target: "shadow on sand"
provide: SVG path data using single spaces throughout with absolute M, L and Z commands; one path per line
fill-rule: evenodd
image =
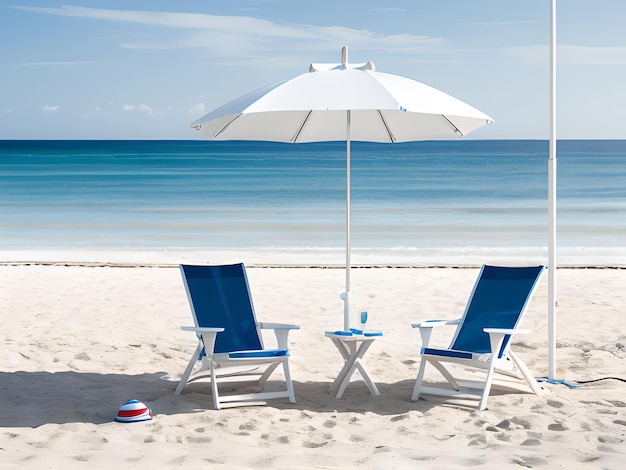
M 108 374 L 67 371 L 54 373 L 17 371 L 13 372 L 0 372 L 0 427 L 37 427 L 45 424 L 84 423 L 101 424 L 113 421 L 120 405 L 129 399 L 138 399 L 152 409 L 155 414 L 171 415 L 212 410 L 212 401 L 209 384 L 200 382 L 189 384 L 180 396 L 175 396 L 173 392 L 177 383 L 163 372 L 134 375 L 126 374 Z M 407 380 L 392 384 L 377 383 L 381 394 L 375 397 L 370 395 L 364 383 L 357 381 L 349 386 L 343 398 L 339 400 L 328 393 L 330 382 L 294 382 L 297 403 L 293 404 L 284 399 L 271 400 L 267 405 L 280 410 L 297 410 L 316 413 L 331 412 L 372 413 L 391 416 L 406 413 L 414 410 L 424 412 L 434 406 L 441 406 L 441 401 L 437 399 L 412 402 L 410 398 L 414 380 Z

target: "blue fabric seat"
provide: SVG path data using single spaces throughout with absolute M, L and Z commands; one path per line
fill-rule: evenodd
M 229 358 L 233 359 L 242 358 L 267 358 L 288 356 L 289 354 L 288 350 L 281 350 L 276 349 L 272 350 L 252 351 L 233 352 L 229 353 Z

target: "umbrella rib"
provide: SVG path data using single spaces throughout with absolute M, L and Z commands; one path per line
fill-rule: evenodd
M 395 137 L 392 133 L 380 109 L 377 110 L 382 121 L 389 136 L 389 138 L 392 143 L 396 142 L 396 138 Z
M 302 122 L 297 131 L 293 139 L 293 143 L 296 143 L 298 138 L 310 116 L 312 112 L 312 110 L 309 110 L 305 118 Z
M 217 137 L 223 132 L 237 119 L 243 115 L 243 113 L 240 113 L 231 120 L 226 124 L 219 129 L 215 134 L 212 135 L 215 137 Z
M 447 117 L 448 116 L 442 115 L 441 115 L 451 126 L 456 133 L 458 133 L 460 137 L 463 137 L 464 135 Z

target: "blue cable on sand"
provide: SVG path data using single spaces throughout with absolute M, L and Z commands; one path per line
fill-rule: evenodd
M 562 379 L 553 379 L 545 377 L 537 378 L 535 379 L 539 382 L 545 382 L 553 384 L 562 384 L 572 389 L 579 387 L 581 385 L 587 384 L 604 380 L 615 380 L 619 381 L 626 382 L 626 379 L 621 378 L 617 377 L 606 377 L 595 379 L 575 382 L 569 381 Z
M 554 379 L 547 377 L 538 377 L 540 378 L 536 378 L 537 382 L 546 382 L 552 384 L 560 384 L 565 385 L 571 389 L 577 388 L 580 384 L 562 379 Z

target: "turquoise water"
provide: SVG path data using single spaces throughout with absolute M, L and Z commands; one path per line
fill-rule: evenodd
M 345 246 L 345 143 L 302 144 L 183 141 L 0 141 L 0 248 L 45 247 L 175 247 L 240 248 L 263 247 L 319 248 Z M 547 141 L 458 141 L 397 144 L 352 143 L 352 247 L 420 248 L 545 246 L 547 242 Z M 558 146 L 558 236 L 560 245 L 576 247 L 603 247 L 626 246 L 626 141 L 561 141 Z

